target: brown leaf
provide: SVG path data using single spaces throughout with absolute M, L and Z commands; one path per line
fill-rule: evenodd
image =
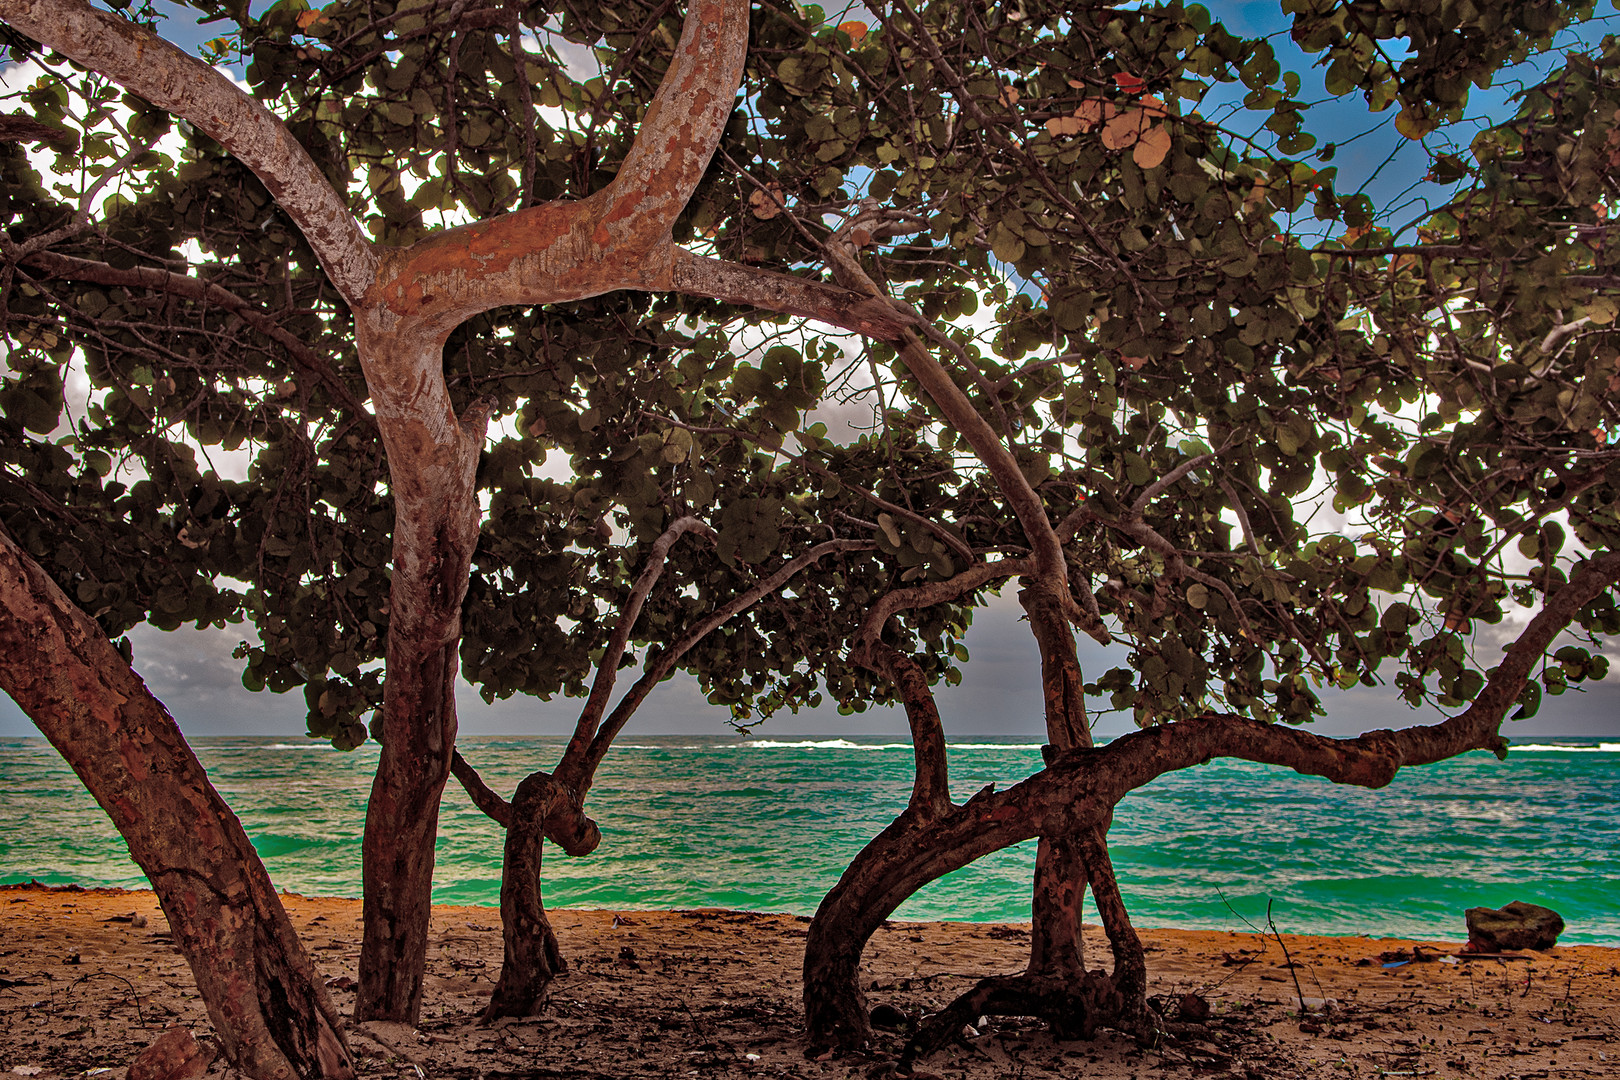
M 1154 169 L 1163 162 L 1171 146 L 1171 136 L 1163 124 L 1155 124 L 1142 133 L 1133 152 L 1133 161 L 1143 169 Z
M 852 20 L 839 24 L 838 29 L 842 31 L 850 38 L 852 45 L 859 45 L 868 33 L 868 27 L 866 23 L 860 21 Z
M 1081 130 L 1089 130 L 1098 124 L 1110 121 L 1120 112 L 1115 105 L 1100 98 L 1092 98 L 1083 100 L 1073 115 L 1083 126 Z
M 1151 96 L 1146 96 L 1139 100 L 1138 104 L 1148 118 L 1163 118 L 1169 116 L 1169 111 L 1161 99 Z
M 748 199 L 753 215 L 760 220 L 770 220 L 782 214 L 781 185 L 771 182 L 763 189 L 755 189 Z
M 1135 144 L 1142 132 L 1145 118 L 1141 110 L 1132 107 L 1120 113 L 1104 125 L 1101 134 L 1101 139 L 1105 147 L 1112 150 L 1122 150 Z
M 1009 85 L 1002 88 L 998 97 L 1001 104 L 1006 107 L 1010 108 L 1016 105 L 1021 95 L 1019 90 L 1013 86 Z
M 1074 117 L 1055 117 L 1048 120 L 1045 125 L 1046 130 L 1054 137 L 1075 135 L 1086 129 L 1086 125 Z

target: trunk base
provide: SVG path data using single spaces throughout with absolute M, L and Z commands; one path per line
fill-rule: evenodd
M 986 978 L 938 1012 L 924 1019 L 900 1055 L 899 1070 L 907 1073 L 916 1061 L 943 1048 L 982 1016 L 1034 1016 L 1047 1022 L 1058 1039 L 1093 1039 L 1100 1028 L 1112 1028 L 1132 1036 L 1141 1045 L 1154 1045 L 1160 1038 L 1160 1027 L 1144 998 L 1123 993 L 1111 977 L 1101 971 L 1087 972 L 1079 980 L 1027 974 Z

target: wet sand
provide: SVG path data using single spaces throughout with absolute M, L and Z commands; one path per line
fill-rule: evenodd
M 1054 1040 L 1037 1021 L 997 1020 L 918 1064 L 918 1076 L 989 1078 L 1085 1077 L 1130 1080 L 1152 1077 L 1319 1078 L 1431 1077 L 1476 1080 L 1620 1078 L 1620 949 L 1575 945 L 1511 960 L 1383 964 L 1418 945 L 1436 956 L 1460 944 L 1439 942 L 1144 929 L 1154 995 L 1201 994 L 1213 1008 L 1205 1034 L 1148 1052 L 1109 1032 L 1092 1042 Z M 806 918 L 730 911 L 622 912 L 560 911 L 551 913 L 570 968 L 538 1020 L 477 1025 L 500 964 L 499 912 L 488 908 L 436 907 L 421 1025 L 347 1024 L 362 1076 L 466 1080 L 659 1076 L 868 1078 L 891 1075 L 903 1036 L 881 1032 L 868 1053 L 817 1061 L 804 1058 L 799 982 Z M 0 1078 L 120 1080 L 135 1052 L 176 1023 L 207 1040 L 211 1027 L 151 892 L 0 887 Z M 893 923 L 874 935 L 862 973 L 871 1006 L 887 1002 L 912 1016 L 939 1008 L 984 975 L 1018 971 L 1028 948 L 1028 924 Z M 351 1011 L 360 939 L 359 903 L 353 899 L 285 897 L 290 914 L 342 1012 Z

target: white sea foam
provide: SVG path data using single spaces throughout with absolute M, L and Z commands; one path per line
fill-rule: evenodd
M 1511 744 L 1510 752 L 1555 752 L 1578 753 L 1620 753 L 1620 742 L 1602 742 L 1596 745 L 1522 744 Z
M 910 749 L 910 743 L 862 744 L 843 739 L 832 739 L 828 740 L 748 740 L 735 745 L 748 749 L 835 749 L 860 750 Z

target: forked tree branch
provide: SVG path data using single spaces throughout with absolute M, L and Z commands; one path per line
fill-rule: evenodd
M 648 596 L 662 574 L 672 547 L 685 533 L 694 532 L 714 541 L 714 531 L 699 518 L 688 515 L 677 519 L 654 541 L 598 664 L 592 689 L 577 721 L 575 731 L 564 753 L 564 760 L 578 759 L 586 750 L 604 712 L 615 682 L 618 667 L 629 641 L 630 635 Z
M 748 40 L 748 0 L 692 0 L 674 56 L 614 180 L 606 188 L 578 202 L 552 202 L 445 231 L 385 256 L 367 301 L 442 336 L 473 314 L 506 305 L 552 303 L 586 298 L 619 289 L 669 289 L 676 250 L 669 236 L 718 144 L 741 81 Z
M 1040 579 L 1059 600 L 1066 618 L 1100 643 L 1107 644 L 1112 639 L 1094 611 L 1095 603 L 1082 605 L 1074 599 L 1061 542 L 1040 497 L 1023 472 L 1012 451 L 913 331 L 905 328 L 897 345 L 901 360 L 925 392 L 987 468 L 1019 522 L 1031 546 L 1033 565 L 1030 576 Z M 837 235 L 823 248 L 837 279 L 879 300 L 887 298 L 860 264 L 854 250 Z
M 990 583 L 1028 574 L 1033 570 L 1033 560 L 1021 558 L 976 564 L 947 579 L 889 591 L 878 598 L 870 608 L 851 641 L 850 656 L 855 663 L 866 664 L 865 652 L 881 639 L 881 635 L 889 619 L 900 612 L 956 600 L 967 593 Z
M 566 759 L 554 775 L 567 778 L 582 802 L 593 780 L 596 771 L 614 739 L 652 689 L 672 672 L 681 658 L 711 632 L 764 597 L 782 588 L 800 572 L 828 555 L 845 552 L 873 550 L 875 543 L 858 540 L 832 540 L 816 545 L 787 563 L 701 620 L 660 654 L 620 701 L 598 730 L 587 751 L 572 762 Z

